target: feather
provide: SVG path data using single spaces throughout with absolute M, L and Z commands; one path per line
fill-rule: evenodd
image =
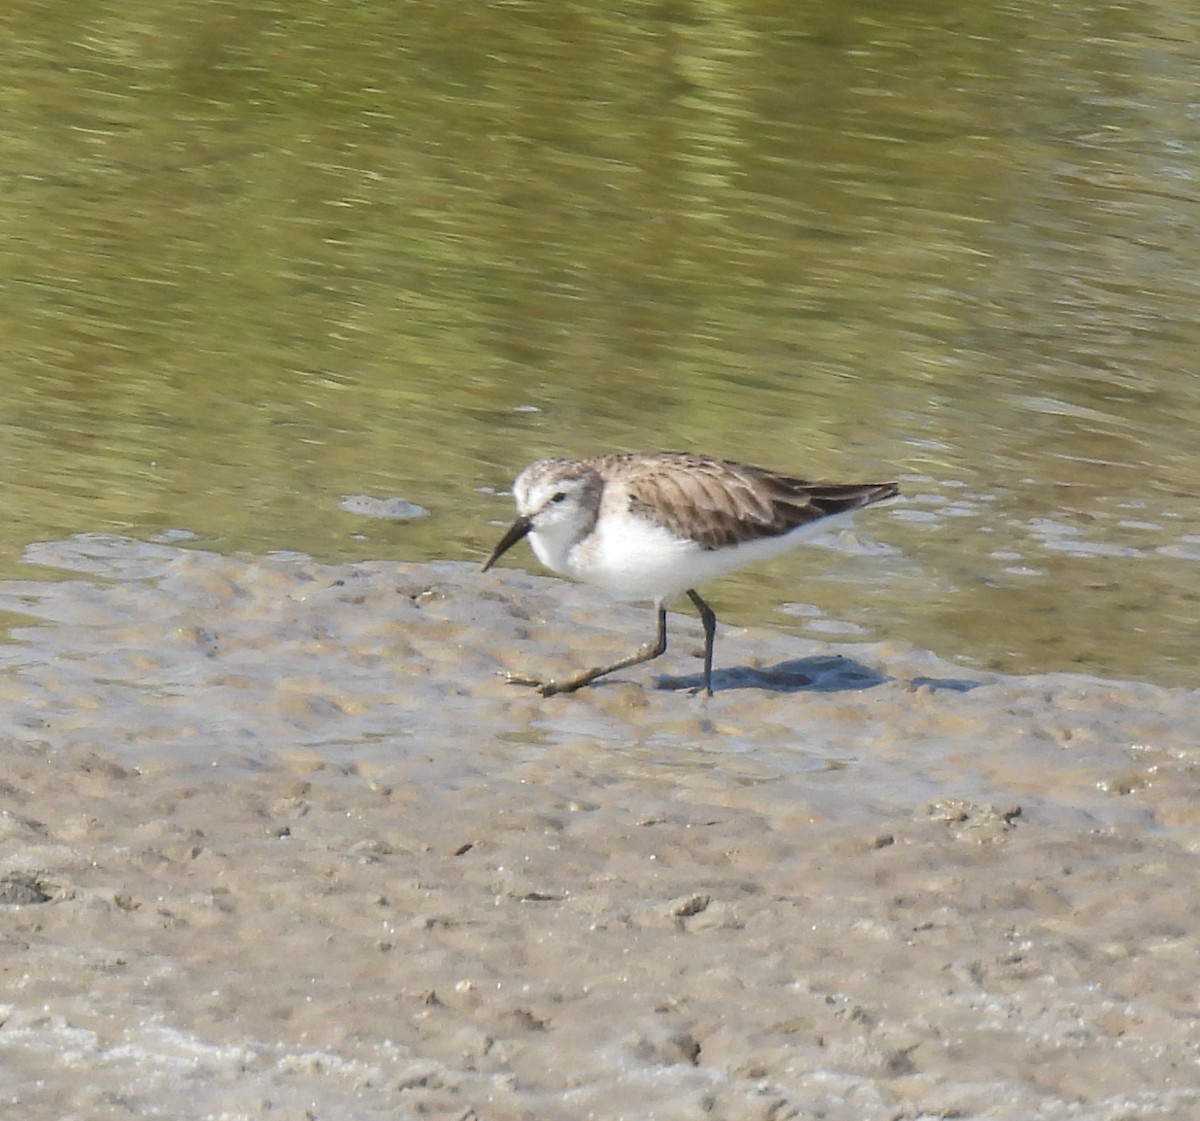
M 899 487 L 893 482 L 842 484 L 804 480 L 739 463 L 685 453 L 663 452 L 637 455 L 617 454 L 594 457 L 583 462 L 605 478 L 604 503 L 626 503 L 628 510 L 681 537 L 695 539 L 705 550 L 714 550 L 765 537 L 779 536 L 828 516 L 845 513 L 896 495 Z

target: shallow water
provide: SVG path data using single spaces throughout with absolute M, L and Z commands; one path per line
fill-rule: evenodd
M 900 1115 L 1054 1119 L 1187 1118 L 1198 1107 L 1194 995 L 1197 931 L 1197 693 L 1069 675 L 1015 678 L 961 668 L 898 642 L 834 647 L 763 629 L 721 629 L 714 698 L 699 697 L 699 625 L 673 614 L 667 655 L 577 694 L 547 699 L 505 683 L 498 671 L 570 668 L 639 640 L 651 619 L 559 581 L 453 563 L 324 565 L 301 556 L 240 560 L 178 545 L 92 535 L 36 547 L 29 559 L 68 578 L 0 582 L 0 607 L 39 620 L 18 629 L 0 674 L 0 755 L 4 756 L 0 923 L 10 981 L 0 1001 L 0 1100 L 24 1118 L 399 1116 L 528 1118 L 746 1116 L 878 1121 Z
M 1194 682 L 1200 524 L 1196 509 L 1197 197 L 1197 15 L 1190 4 L 1048 6 L 1030 1 L 933 13 L 927 4 L 695 5 L 610 11 L 573 3 L 486 5 L 465 21 L 454 6 L 323 4 L 173 6 L 109 0 L 70 14 L 40 0 L 16 0 L 5 15 L 2 258 L 0 397 L 0 571 L 15 576 L 26 544 L 87 531 L 151 535 L 182 528 L 218 552 L 297 550 L 331 561 L 389 557 L 415 561 L 482 557 L 509 505 L 497 492 L 536 454 L 679 446 L 834 478 L 901 476 L 909 505 L 859 520 L 863 542 L 896 550 L 880 563 L 801 555 L 728 580 L 711 591 L 722 618 L 775 623 L 803 635 L 903 639 L 972 665 L 1016 672 L 1079 669 L 1164 683 Z M 362 498 L 415 503 L 431 516 L 387 521 Z

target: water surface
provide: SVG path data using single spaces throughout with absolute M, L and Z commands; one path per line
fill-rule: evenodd
M 3 16 L 0 362 L 0 572 L 14 576 L 27 543 L 95 530 L 144 536 L 181 528 L 218 551 L 304 550 L 324 560 L 482 558 L 509 506 L 497 492 L 533 456 L 643 447 L 696 449 L 830 478 L 900 476 L 909 501 L 859 518 L 859 547 L 799 554 L 715 585 L 710 598 L 726 622 L 773 622 L 811 636 L 900 637 L 977 665 L 1019 672 L 1073 668 L 1169 683 L 1192 682 L 1200 584 L 1197 347 L 1199 17 L 1191 6 L 866 4 L 482 5 L 321 3 L 166 5 L 110 0 L 72 7 L 16 0 Z M 430 517 L 370 520 L 341 507 L 355 495 L 416 502 Z

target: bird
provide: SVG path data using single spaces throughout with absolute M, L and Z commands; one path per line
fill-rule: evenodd
M 518 515 L 481 567 L 485 573 L 512 547 L 527 537 L 538 560 L 553 573 L 656 604 L 657 637 L 625 658 L 560 679 L 508 674 L 511 683 L 534 687 L 543 697 L 571 693 L 610 673 L 656 659 L 667 650 L 666 607 L 672 598 L 684 592 L 699 613 L 705 635 L 703 689 L 711 697 L 716 615 L 695 588 L 755 561 L 788 551 L 829 519 L 899 495 L 895 481 L 842 484 L 807 480 L 738 462 L 687 452 L 606 453 L 582 459 L 544 458 L 531 463 L 517 475 L 512 490 Z

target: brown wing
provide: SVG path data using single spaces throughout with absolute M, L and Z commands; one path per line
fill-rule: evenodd
M 693 537 L 706 549 L 715 549 L 770 536 L 778 536 L 831 515 L 847 512 L 898 494 L 896 483 L 837 484 L 803 480 L 742 464 L 682 453 L 657 453 L 652 456 L 605 456 L 589 462 L 605 477 L 607 483 L 626 491 L 630 510 L 679 535 Z

